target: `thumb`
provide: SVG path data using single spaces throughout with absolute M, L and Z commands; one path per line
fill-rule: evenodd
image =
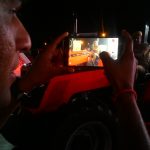
M 105 66 L 109 64 L 110 64 L 110 63 L 112 60 L 112 58 L 111 58 L 109 53 L 105 51 L 104 51 L 100 53 L 100 58 L 101 58 L 104 65 Z

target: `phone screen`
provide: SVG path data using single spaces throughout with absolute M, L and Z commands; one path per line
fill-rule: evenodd
M 93 38 L 89 37 L 81 38 L 78 37 L 74 38 L 70 37 L 72 38 L 69 38 L 69 47 L 68 62 L 68 66 L 90 66 L 103 67 L 103 65 L 102 61 L 99 56 L 100 53 L 104 51 L 108 52 L 113 59 L 117 59 L 118 57 L 118 46 L 119 38 Z

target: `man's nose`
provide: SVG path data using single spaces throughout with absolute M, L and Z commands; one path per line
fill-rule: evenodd
M 16 49 L 19 51 L 26 51 L 30 50 L 31 46 L 31 39 L 29 34 L 26 29 L 25 29 L 23 25 L 19 20 L 18 18 L 18 25 L 16 37 Z

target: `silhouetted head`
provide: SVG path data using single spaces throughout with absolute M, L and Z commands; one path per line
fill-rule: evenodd
M 141 44 L 142 40 L 142 32 L 140 31 L 136 31 L 138 32 L 134 32 L 132 36 L 134 44 Z

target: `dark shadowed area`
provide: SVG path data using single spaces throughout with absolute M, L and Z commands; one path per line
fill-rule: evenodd
M 30 34 L 32 38 L 33 43 L 33 47 L 37 47 L 45 38 L 52 38 L 61 33 L 65 31 L 73 32 L 73 28 L 74 20 L 73 13 L 75 13 L 78 19 L 78 32 L 100 32 L 102 29 L 102 19 L 103 21 L 104 29 L 110 36 L 114 36 L 119 35 L 122 29 L 127 29 L 131 33 L 137 30 L 144 30 L 145 24 L 149 22 L 150 15 L 148 7 L 144 1 L 142 4 L 137 2 L 136 5 L 132 5 L 129 1 L 119 1 L 121 2 L 114 1 L 108 2 L 110 1 L 102 1 L 98 0 L 94 1 L 64 1 L 63 2 L 55 1 L 52 2 L 47 0 L 38 0 L 34 1 L 32 0 L 28 0 L 21 11 L 20 17 L 25 26 Z

